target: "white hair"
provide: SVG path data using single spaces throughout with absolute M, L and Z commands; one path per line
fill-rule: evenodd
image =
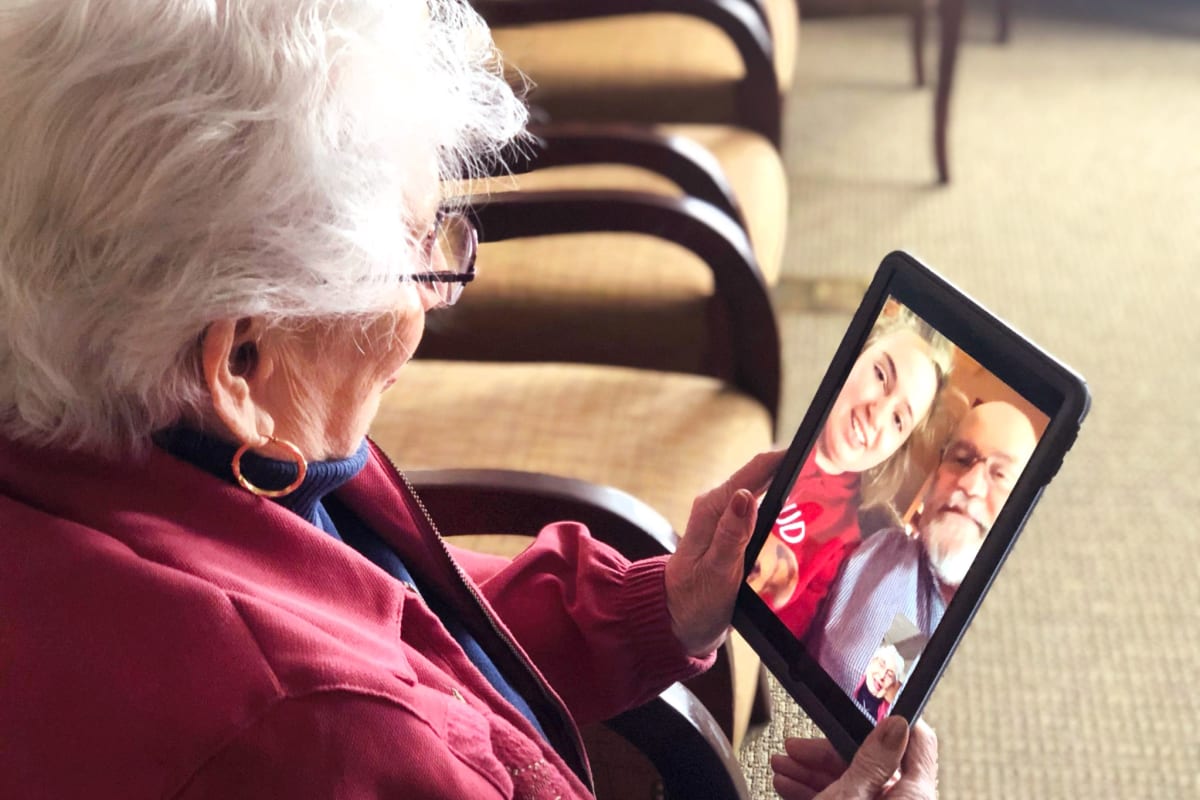
M 208 395 L 199 366 L 199 341 L 211 321 L 259 316 L 280 327 L 316 319 L 368 320 L 394 311 L 401 276 L 421 268 L 417 240 L 428 219 L 433 181 L 475 175 L 525 128 L 526 109 L 506 82 L 486 25 L 464 1 L 451 0 L 0 0 L 0 434 L 26 441 L 115 453 L 145 444 L 150 434 L 204 408 Z
M 905 660 L 894 645 L 888 644 L 882 646 L 875 651 L 871 660 L 878 658 L 886 665 L 892 667 L 899 683 L 903 678 L 906 665 Z

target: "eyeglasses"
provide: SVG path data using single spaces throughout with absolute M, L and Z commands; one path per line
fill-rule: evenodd
M 1019 475 L 1020 471 L 1010 458 L 1002 454 L 993 454 L 989 456 L 980 455 L 972 445 L 966 442 L 958 442 L 947 447 L 942 453 L 941 463 L 955 475 L 960 477 L 970 472 L 976 464 L 983 463 L 985 467 L 985 476 L 989 484 L 996 489 L 1006 494 L 1011 492 Z
M 439 210 L 432 228 L 423 241 L 423 251 L 430 264 L 436 264 L 438 257 L 447 269 L 421 272 L 406 276 L 406 280 L 429 285 L 445 305 L 452 305 L 459 299 L 466 285 L 474 279 L 478 234 L 469 217 L 464 212 Z

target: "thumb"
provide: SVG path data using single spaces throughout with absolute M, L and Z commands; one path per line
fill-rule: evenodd
M 749 491 L 742 489 L 734 493 L 728 505 L 719 519 L 709 549 L 710 558 L 718 566 L 736 564 L 740 566 L 744 558 L 745 549 L 754 528 L 755 519 L 754 508 L 754 497 Z
M 937 739 L 932 729 L 923 721 L 919 721 L 911 727 L 908 745 L 903 758 L 902 769 L 903 776 L 893 789 L 897 798 L 934 798 L 937 793 Z
M 840 800 L 870 800 L 877 797 L 899 768 L 908 738 L 908 723 L 901 717 L 889 717 L 870 734 L 859 749 L 843 776 L 835 784 L 839 791 L 832 795 Z

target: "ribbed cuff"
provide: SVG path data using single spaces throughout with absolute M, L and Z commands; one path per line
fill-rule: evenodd
M 672 682 L 686 680 L 707 670 L 715 662 L 716 650 L 703 657 L 690 657 L 674 632 L 667 604 L 665 584 L 665 568 L 669 555 L 635 561 L 629 565 L 623 581 L 623 619 L 628 622 L 630 643 L 635 653 L 642 654 L 637 666 L 639 673 L 651 682 L 666 685 Z

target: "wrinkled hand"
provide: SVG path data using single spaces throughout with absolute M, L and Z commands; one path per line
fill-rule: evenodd
M 686 529 L 678 548 L 668 561 L 665 575 L 667 602 L 675 634 L 692 656 L 705 655 L 720 646 L 728 631 L 738 590 L 743 578 L 745 549 L 754 529 L 757 508 L 755 497 L 766 490 L 783 456 L 784 451 L 773 451 L 756 456 L 720 486 L 697 497 L 694 502 Z
M 848 768 L 829 742 L 823 739 L 788 739 L 785 743 L 786 754 L 773 755 L 770 765 L 775 773 L 773 787 L 784 800 L 871 800 L 882 797 L 892 800 L 935 800 L 937 777 L 937 740 L 931 728 L 921 720 L 910 729 L 902 718 L 890 717 L 868 736 Z M 898 768 L 900 777 L 892 783 Z

